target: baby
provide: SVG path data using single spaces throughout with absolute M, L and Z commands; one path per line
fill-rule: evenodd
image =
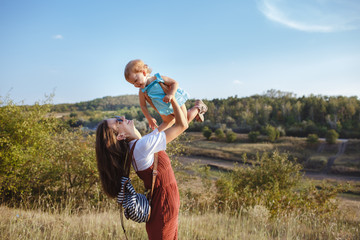
M 132 60 L 126 65 L 124 73 L 126 80 L 137 88 L 139 88 L 139 99 L 142 112 L 148 121 L 150 128 L 154 129 L 158 127 L 156 120 L 151 116 L 147 108 L 147 102 L 159 113 L 162 119 L 162 124 L 165 129 L 174 124 L 174 119 L 173 110 L 170 102 L 172 98 L 176 98 L 177 101 L 188 121 L 191 122 L 194 118 L 200 122 L 204 122 L 204 114 L 208 108 L 201 100 L 196 100 L 195 106 L 188 110 L 186 108 L 185 103 L 189 98 L 189 94 L 180 88 L 178 88 L 178 83 L 173 79 L 166 76 L 162 76 L 158 73 L 153 76 L 149 74 L 153 71 L 141 60 Z

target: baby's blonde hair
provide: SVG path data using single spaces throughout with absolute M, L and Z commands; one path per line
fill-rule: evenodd
M 143 60 L 137 59 L 129 62 L 126 66 L 124 72 L 125 78 L 128 79 L 129 75 L 131 72 L 136 73 L 144 71 L 148 74 L 150 74 L 152 71 L 152 69 L 148 67 L 149 66 L 142 61 Z

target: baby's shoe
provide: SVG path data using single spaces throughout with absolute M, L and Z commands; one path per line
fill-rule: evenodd
M 209 108 L 205 105 L 203 101 L 198 99 L 198 100 L 195 101 L 195 108 L 196 106 L 199 110 L 199 113 L 197 114 L 195 118 L 197 122 L 203 122 L 204 120 L 204 113 L 206 113 L 208 109 Z

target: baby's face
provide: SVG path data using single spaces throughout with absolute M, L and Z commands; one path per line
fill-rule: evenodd
M 128 78 L 127 81 L 132 84 L 137 88 L 141 88 L 141 89 L 145 87 L 146 85 L 145 73 L 141 72 L 136 72 L 138 73 L 130 73 Z

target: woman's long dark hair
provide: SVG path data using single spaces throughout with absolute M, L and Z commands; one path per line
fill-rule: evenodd
M 115 198 L 119 192 L 121 187 L 121 176 L 129 176 L 131 160 L 128 158 L 129 152 L 129 148 L 128 144 L 125 140 L 119 141 L 116 138 L 116 136 L 113 130 L 109 128 L 107 120 L 103 120 L 97 127 L 96 136 L 96 151 L 97 165 L 102 186 L 106 194 L 110 197 Z

